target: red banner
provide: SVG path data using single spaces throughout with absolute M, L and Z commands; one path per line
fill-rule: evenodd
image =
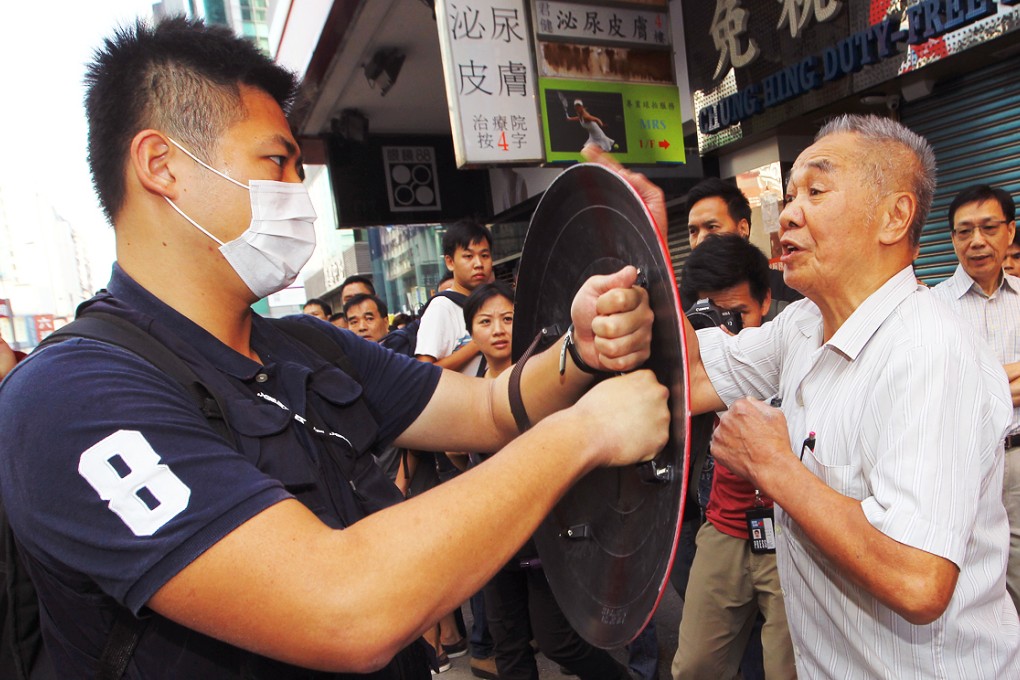
M 43 314 L 34 316 L 35 329 L 37 338 L 40 340 L 50 333 L 54 331 L 54 315 L 50 314 Z

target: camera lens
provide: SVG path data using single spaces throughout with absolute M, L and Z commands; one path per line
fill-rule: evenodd
M 719 325 L 717 318 L 710 314 L 698 311 L 687 313 L 687 316 L 694 330 L 715 327 Z

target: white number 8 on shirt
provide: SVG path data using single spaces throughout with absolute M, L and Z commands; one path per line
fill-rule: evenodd
M 136 536 L 150 536 L 187 507 L 190 499 L 190 489 L 165 465 L 160 463 L 160 457 L 139 431 L 118 430 L 88 449 L 80 457 L 78 471 L 107 503 L 111 511 L 118 515 Z

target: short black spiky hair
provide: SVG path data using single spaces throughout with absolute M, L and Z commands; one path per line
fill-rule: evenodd
M 984 184 L 968 186 L 955 196 L 948 209 L 948 222 L 951 229 L 955 226 L 955 214 L 960 207 L 972 203 L 983 203 L 990 200 L 994 200 L 998 203 L 1007 222 L 1014 221 L 1016 212 L 1015 203 L 1011 195 L 1003 189 Z
M 275 100 L 287 112 L 297 92 L 297 80 L 292 73 L 274 63 L 252 43 L 235 35 L 227 27 L 211 26 L 181 17 L 170 17 L 149 25 L 140 19 L 134 26 L 119 28 L 95 53 L 87 68 L 85 104 L 89 129 L 88 154 L 94 185 L 102 207 L 111 223 L 125 201 L 124 167 L 132 138 L 144 128 L 159 129 L 189 145 L 196 154 L 211 155 L 217 139 L 228 126 L 244 117 L 239 86 L 246 85 L 263 90 Z
M 700 293 L 722 291 L 747 281 L 751 295 L 758 303 L 763 303 L 770 292 L 768 259 L 757 247 L 736 234 L 712 234 L 692 251 L 684 265 L 681 275 L 680 295 L 685 310 L 698 299 Z
M 705 199 L 717 197 L 721 199 L 726 203 L 729 214 L 736 224 L 745 219 L 750 227 L 752 213 L 749 201 L 740 189 L 735 185 L 717 178 L 707 178 L 690 189 L 685 200 L 689 211 L 698 202 Z
M 454 257 L 457 247 L 467 249 L 474 243 L 485 240 L 487 245 L 491 250 L 493 243 L 493 236 L 490 230 L 476 220 L 470 218 L 466 218 L 458 221 L 448 227 L 442 238 L 442 247 L 444 256 Z
M 346 316 L 351 308 L 359 305 L 367 301 L 372 301 L 375 305 L 380 315 L 384 317 L 388 316 L 388 307 L 382 299 L 373 294 L 359 293 L 350 298 L 343 306 L 344 315 Z

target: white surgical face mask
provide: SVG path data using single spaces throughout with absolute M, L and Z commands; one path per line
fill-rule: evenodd
M 314 251 L 316 241 L 314 227 L 316 215 L 307 191 L 303 184 L 264 180 L 251 180 L 248 185 L 243 184 L 205 163 L 171 138 L 173 144 L 200 165 L 221 177 L 250 192 L 252 218 L 249 227 L 237 238 L 224 243 L 186 214 L 173 201 L 165 197 L 168 203 L 186 220 L 220 245 L 220 252 L 251 291 L 260 299 L 285 288 L 293 282 Z

